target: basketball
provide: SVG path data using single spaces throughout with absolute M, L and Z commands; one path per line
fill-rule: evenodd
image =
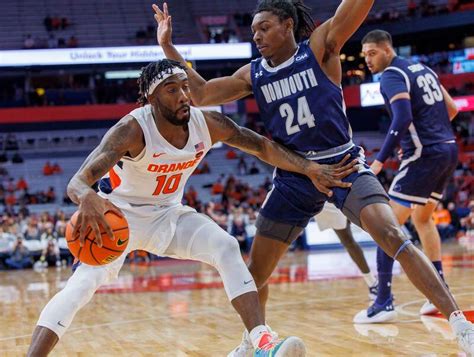
M 66 239 L 70 252 L 83 263 L 94 266 L 107 264 L 112 262 L 118 258 L 124 252 L 127 247 L 129 239 L 129 231 L 127 219 L 121 217 L 110 211 L 105 214 L 106 220 L 115 234 L 115 240 L 110 239 L 104 229 L 100 226 L 103 244 L 100 248 L 95 241 L 95 234 L 89 226 L 83 246 L 80 246 L 79 233 L 74 238 L 72 235 L 78 216 L 78 211 L 76 211 L 67 224 L 66 229 Z

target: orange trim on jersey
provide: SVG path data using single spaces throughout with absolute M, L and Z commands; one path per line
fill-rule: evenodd
M 121 185 L 121 180 L 120 178 L 114 170 L 113 168 L 109 171 L 109 175 L 112 189 L 114 189 Z

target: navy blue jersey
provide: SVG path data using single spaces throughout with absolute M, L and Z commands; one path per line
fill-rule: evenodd
M 390 99 L 395 95 L 404 92 L 410 93 L 413 121 L 405 135 L 402 138 L 400 144 L 405 154 L 409 155 L 413 151 L 418 148 L 444 142 L 450 141 L 455 139 L 438 77 L 431 69 L 424 65 L 416 62 L 398 57 L 395 57 L 389 67 L 386 68 L 381 77 L 381 92 L 387 108 L 391 116 Z
M 265 127 L 275 141 L 293 150 L 306 153 L 310 156 L 313 153 L 327 152 L 331 149 L 343 146 L 345 151 L 351 141 L 351 130 L 345 111 L 342 89 L 329 80 L 320 67 L 307 41 L 300 43 L 297 51 L 291 58 L 276 67 L 271 67 L 263 57 L 253 60 L 251 64 L 251 74 L 253 90 Z M 334 156 L 340 154 L 337 150 L 333 150 L 328 156 Z M 321 155 L 313 155 L 313 159 L 320 159 Z

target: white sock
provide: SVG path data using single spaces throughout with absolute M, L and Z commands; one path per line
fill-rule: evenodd
M 365 281 L 368 286 L 368 287 L 372 287 L 377 281 L 376 277 L 371 273 L 373 272 L 368 272 L 370 273 L 362 274 L 362 275 Z
M 264 325 L 259 325 L 252 329 L 249 334 L 250 339 L 254 348 L 257 348 L 261 337 L 264 333 L 269 332 L 268 328 Z
M 470 326 L 470 322 L 467 321 L 462 311 L 460 310 L 459 310 L 452 312 L 449 318 L 449 322 L 455 334 L 457 335 L 463 331 Z

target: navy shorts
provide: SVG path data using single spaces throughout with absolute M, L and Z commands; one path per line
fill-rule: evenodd
M 308 224 L 309 220 L 321 211 L 326 201 L 335 204 L 337 208 L 342 209 L 350 189 L 337 187 L 332 189 L 334 194 L 330 199 L 324 194 L 317 190 L 310 179 L 306 176 L 283 170 L 276 169 L 272 189 L 268 194 L 259 214 L 270 220 L 294 226 L 304 227 Z M 344 178 L 342 181 L 347 182 L 353 182 L 361 175 L 367 174 L 374 175 L 365 161 L 365 157 L 362 148 L 358 147 L 354 147 L 343 154 L 330 158 L 316 161 L 321 164 L 335 164 L 341 161 L 348 153 L 351 154 L 351 160 L 358 158 L 360 163 L 359 170 Z
M 389 196 L 396 201 L 399 201 L 411 204 L 418 204 L 425 205 L 430 200 L 439 201 L 442 197 L 443 192 L 452 177 L 457 165 L 458 153 L 458 148 L 456 143 L 439 143 L 427 147 L 423 147 L 420 154 L 413 153 L 413 154 L 401 162 L 399 171 L 395 177 L 389 190 Z

